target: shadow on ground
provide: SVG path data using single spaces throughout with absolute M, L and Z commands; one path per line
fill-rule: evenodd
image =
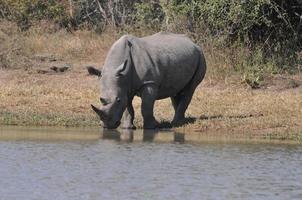
M 162 121 L 159 126 L 159 128 L 169 128 L 176 127 L 180 127 L 187 124 L 192 124 L 198 119 L 194 117 L 188 117 L 186 118 L 180 122 L 176 124 L 172 124 L 171 122 L 166 121 Z
M 184 125 L 191 124 L 195 123 L 197 120 L 213 120 L 218 119 L 222 120 L 231 119 L 242 119 L 256 117 L 260 117 L 265 116 L 261 113 L 257 114 L 251 114 L 233 115 L 229 116 L 217 115 L 210 116 L 202 115 L 198 118 L 192 117 L 188 117 L 184 119 L 184 120 L 177 124 L 173 124 L 170 122 L 166 121 L 162 121 L 159 126 L 159 128 L 167 128 L 180 127 Z

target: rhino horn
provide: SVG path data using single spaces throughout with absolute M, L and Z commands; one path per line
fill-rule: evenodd
M 106 116 L 104 112 L 93 105 L 91 105 L 92 109 L 97 113 L 101 120 L 103 120 L 107 117 Z

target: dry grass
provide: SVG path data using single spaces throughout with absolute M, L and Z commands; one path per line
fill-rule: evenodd
M 86 62 L 92 60 L 96 62 L 101 62 L 105 59 L 106 53 L 110 47 L 114 38 L 106 34 L 102 35 L 97 35 L 87 31 L 81 31 L 73 33 L 68 33 L 64 30 L 59 31 L 55 33 L 41 33 L 37 31 L 33 30 L 25 39 L 25 45 L 33 56 L 35 54 L 45 53 L 49 53 L 57 57 L 68 61 L 81 62 Z
M 246 135 L 258 137 L 301 140 L 301 135 L 302 126 L 301 122 L 302 114 L 302 93 L 301 88 L 289 89 L 281 91 L 271 90 L 253 90 L 243 87 L 212 86 L 207 79 L 197 90 L 190 106 L 187 112 L 187 116 L 191 118 L 191 122 L 176 129 L 180 131 L 192 130 L 205 133 L 217 134 L 226 133 L 224 134 Z M 0 88 L 0 124 L 29 125 L 83 126 L 95 126 L 98 122 L 97 118 L 90 108 L 91 103 L 98 104 L 98 79 L 87 75 L 85 68 L 80 68 L 61 74 L 29 74 L 21 70 L 13 71 L 1 71 Z M 155 109 L 155 114 L 158 120 L 163 121 L 170 121 L 173 115 L 173 109 L 169 99 L 157 101 Z M 135 97 L 134 104 L 136 112 L 136 123 L 140 128 L 142 125 L 142 118 L 140 112 L 140 99 Z
M 108 50 L 115 39 L 120 36 L 116 34 L 105 34 L 99 35 L 84 31 L 80 31 L 73 33 L 68 33 L 64 31 L 50 32 L 34 29 L 29 32 L 18 33 L 10 38 L 15 38 L 15 45 L 19 48 L 18 53 L 10 53 L 11 61 L 7 60 L 9 67 L 14 62 L 18 61 L 18 55 L 22 57 L 16 70 L 0 69 L 0 124 L 11 125 L 44 125 L 67 126 L 95 126 L 99 123 L 97 118 L 90 108 L 90 103 L 99 104 L 98 79 L 87 75 L 85 64 L 94 63 L 101 67 Z M 223 53 L 215 57 L 214 51 L 207 47 L 205 53 L 207 57 L 209 70 L 205 80 L 197 90 L 187 113 L 191 123 L 176 128 L 180 131 L 192 130 L 213 135 L 218 134 L 238 136 L 245 135 L 251 138 L 258 137 L 262 138 L 302 140 L 302 87 L 284 87 L 289 80 L 302 81 L 302 76 L 298 75 L 285 78 L 283 82 L 278 83 L 282 87 L 276 86 L 266 89 L 253 90 L 242 84 L 237 76 L 222 75 L 218 73 L 228 72 L 228 64 L 223 62 Z M 157 119 L 164 122 L 172 120 L 173 110 L 169 99 L 156 102 L 155 113 Z M 71 67 L 68 71 L 61 73 L 50 72 L 49 67 L 60 63 L 68 63 Z M 140 112 L 140 100 L 135 97 L 134 104 L 136 112 L 136 123 L 138 127 L 142 127 L 142 118 Z M 55 57 L 57 61 L 37 60 L 34 56 L 38 54 L 49 54 Z M 8 34 L 0 31 L 0 37 L 5 38 Z M 14 42 L 3 40 L 8 46 Z M 22 69 L 26 62 L 26 70 Z M 45 73 L 40 73 L 42 68 Z
M 80 64 L 89 62 L 100 63 L 104 60 L 108 50 L 114 41 L 120 36 L 116 33 L 111 34 L 111 33 L 99 35 L 88 31 L 79 31 L 71 33 L 64 30 L 55 31 L 51 28 L 47 27 L 50 24 L 35 26 L 27 32 L 20 32 L 16 26 L 8 22 L 0 22 L 0 39 L 1 43 L 0 50 L 0 68 L 19 69 L 19 68 L 26 69 L 39 68 L 42 63 L 37 63 L 35 57 L 38 54 L 48 54 L 53 56 L 58 60 L 72 64 Z

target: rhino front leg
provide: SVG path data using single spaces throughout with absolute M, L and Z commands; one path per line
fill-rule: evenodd
M 133 107 L 132 103 L 133 97 L 132 97 L 129 102 L 127 107 L 123 115 L 123 121 L 122 128 L 125 129 L 136 129 L 136 128 L 133 122 L 134 120 L 135 113 Z
M 146 129 L 153 129 L 158 127 L 159 125 L 159 123 L 155 120 L 153 112 L 154 105 L 157 95 L 157 89 L 156 85 L 152 84 L 143 87 L 141 94 L 142 101 L 142 105 L 141 109 L 143 118 L 143 128 Z

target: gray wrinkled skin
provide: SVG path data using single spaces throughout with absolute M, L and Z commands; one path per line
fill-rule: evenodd
M 122 128 L 136 128 L 133 124 L 134 116 L 134 112 L 132 104 L 132 99 L 136 95 L 142 98 L 142 112 L 144 124 L 144 128 L 151 129 L 158 127 L 158 123 L 155 119 L 153 113 L 154 102 L 157 100 L 170 97 L 175 111 L 175 113 L 172 124 L 177 124 L 184 120 L 186 110 L 190 102 L 194 92 L 199 83 L 203 80 L 206 70 L 206 64 L 204 56 L 199 46 L 195 45 L 187 36 L 161 32 L 150 36 L 139 38 L 129 35 L 124 36 L 114 43 L 109 52 L 105 61 L 101 74 L 100 84 L 101 96 L 100 100 L 102 104 L 101 108 L 92 107 L 94 111 L 98 114 L 105 128 L 118 128 L 123 115 Z

